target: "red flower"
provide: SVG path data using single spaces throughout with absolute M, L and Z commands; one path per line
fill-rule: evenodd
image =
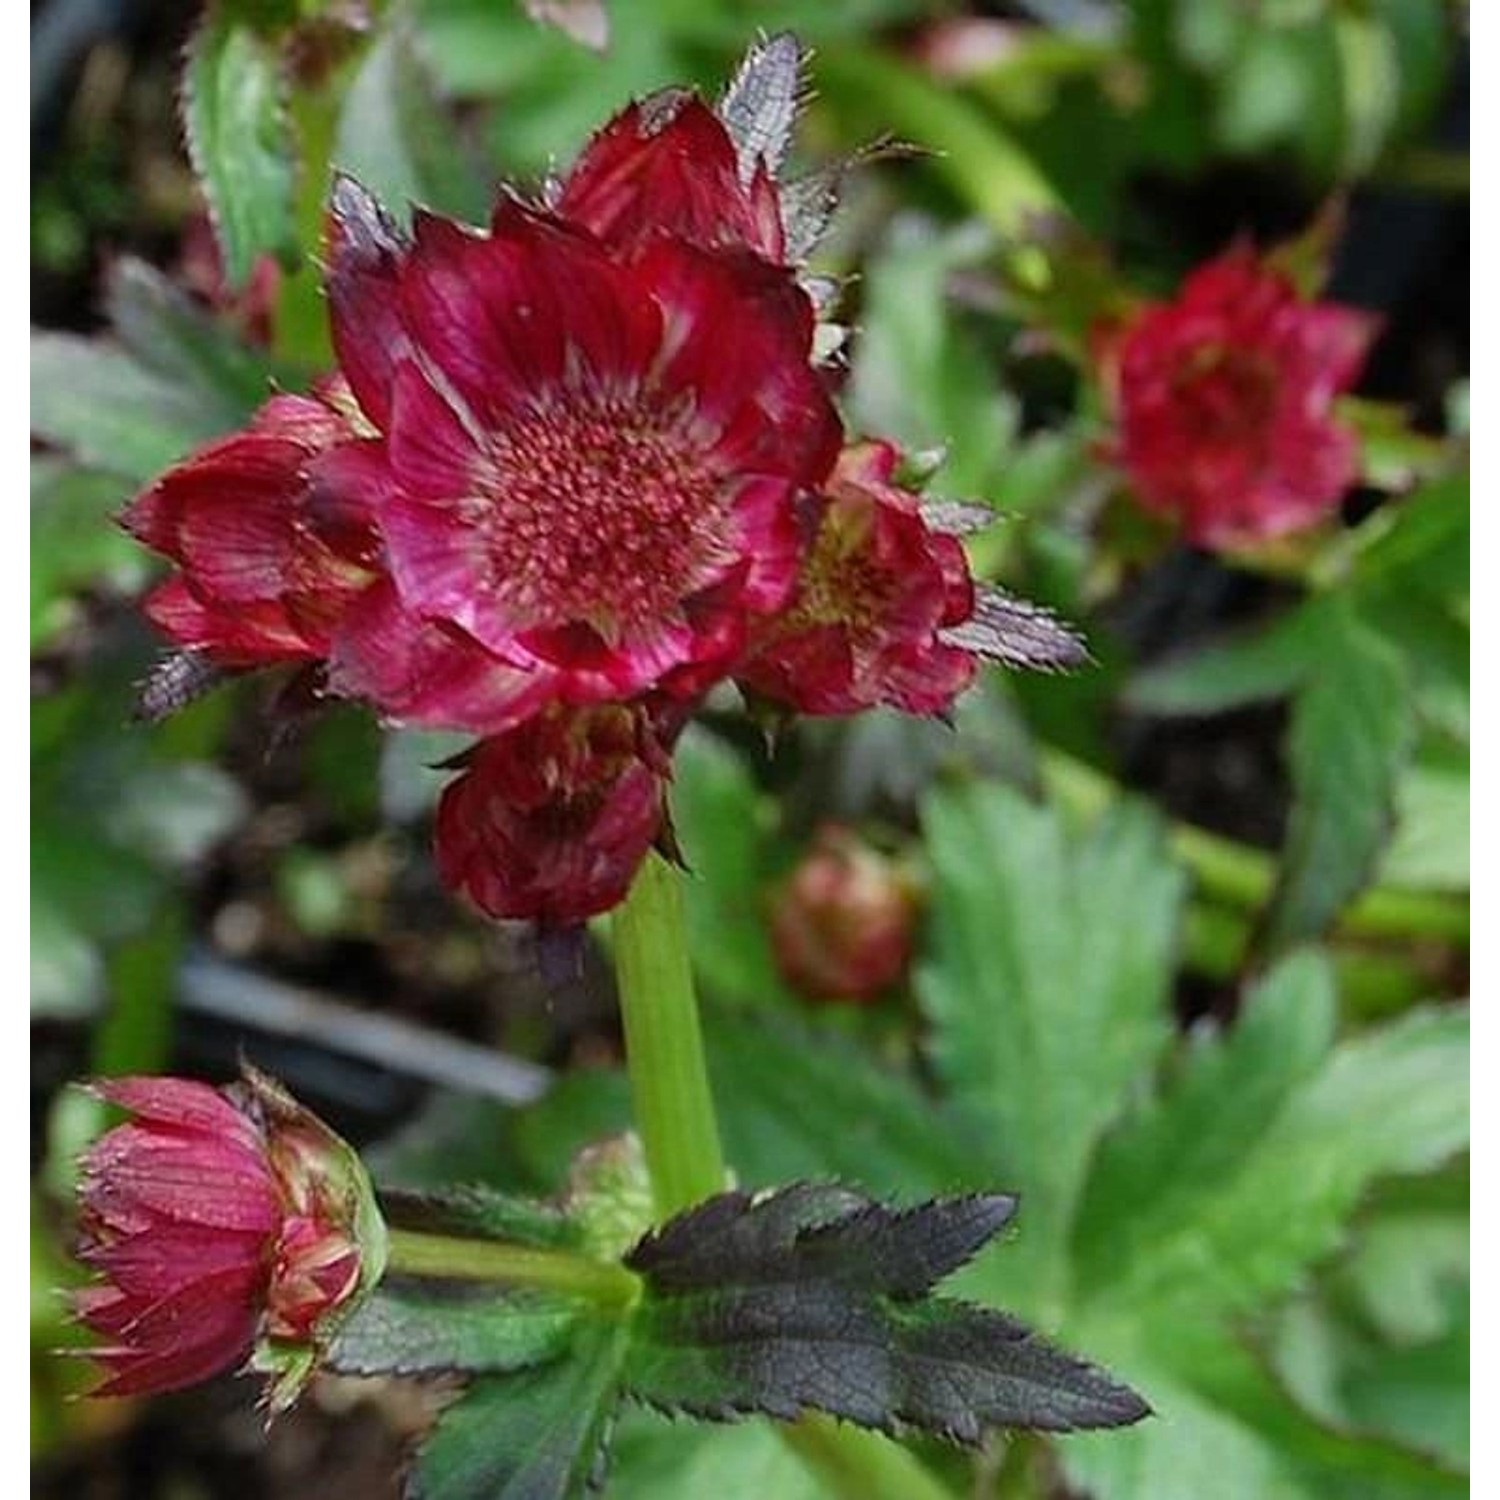
M 750 661 L 737 674 L 748 687 L 804 713 L 843 715 L 884 703 L 914 713 L 944 712 L 975 675 L 976 661 L 971 652 L 945 643 L 941 632 L 968 619 L 974 608 L 974 587 L 960 541 L 927 525 L 917 496 L 891 482 L 900 454 L 890 443 L 872 441 L 845 449 L 815 516 L 816 531 L 791 605 L 766 628 Z
M 742 166 L 739 149 L 723 121 L 698 97 L 673 88 L 630 105 L 593 137 L 565 180 L 554 206 L 558 214 L 584 227 L 612 246 L 635 250 L 663 231 L 706 247 L 750 250 L 772 262 L 783 263 L 786 248 L 779 193 L 766 161 L 760 156 Z
M 105 1279 L 75 1294 L 78 1315 L 108 1342 L 91 1353 L 108 1374 L 97 1395 L 143 1394 L 177 1389 L 241 1364 L 261 1337 L 307 1344 L 377 1271 L 381 1255 L 361 1208 L 369 1189 L 346 1147 L 267 1081 L 252 1074 L 247 1083 L 221 1091 L 197 1082 L 170 1078 L 125 1078 L 98 1084 L 97 1093 L 136 1116 L 95 1141 L 82 1162 L 79 1257 Z
M 668 763 L 663 730 L 650 714 L 636 706 L 602 707 L 541 713 L 504 734 L 480 743 L 463 761 L 463 774 L 444 791 L 437 813 L 436 854 L 443 880 L 493 916 L 530 918 L 554 925 L 571 924 L 615 905 L 624 895 L 637 867 L 662 830 Z
M 845 829 L 827 827 L 821 830 L 815 845 L 776 894 L 769 913 L 773 950 L 779 967 L 788 982 L 812 999 L 865 1001 L 873 999 L 900 979 L 910 960 L 916 911 L 912 890 L 895 865 Z
M 318 457 L 358 435 L 350 399 L 341 382 L 327 382 L 314 396 L 276 395 L 262 407 L 246 430 L 215 442 L 171 470 L 131 503 L 120 520 L 138 539 L 177 562 L 181 571 L 154 591 L 144 605 L 150 618 L 182 647 L 202 651 L 221 667 L 247 667 L 324 657 L 341 614 L 371 581 L 376 541 L 366 518 L 342 504 L 333 507 L 314 483 Z
M 1334 510 L 1360 471 L 1356 436 L 1333 416 L 1334 398 L 1354 385 L 1376 328 L 1372 317 L 1348 307 L 1302 300 L 1290 279 L 1240 245 L 1191 274 L 1174 302 L 1147 306 L 1113 342 L 1111 357 L 1118 430 L 1108 455 L 1124 468 L 1143 506 L 1178 520 L 1188 540 L 1213 547 L 1266 538 L 1307 527 Z
M 330 289 L 337 346 L 356 396 L 384 434 L 338 451 L 321 467 L 321 480 L 379 518 L 393 589 L 333 642 L 333 680 L 342 690 L 367 696 L 398 717 L 498 732 L 531 712 L 537 701 L 619 701 L 654 688 L 692 692 L 728 667 L 753 621 L 781 607 L 795 585 L 799 538 L 793 501 L 801 488 L 820 483 L 837 453 L 838 421 L 810 364 L 812 310 L 788 278 L 663 238 L 625 265 L 583 231 L 505 199 L 485 236 L 438 218 L 420 216 L 411 250 L 382 274 L 332 265 Z M 395 683 L 390 667 L 424 629 L 421 682 L 435 673 L 470 683 L 488 667 L 508 687 L 476 717 L 472 703 L 415 702 L 416 672 Z M 355 317 L 386 277 L 383 318 Z

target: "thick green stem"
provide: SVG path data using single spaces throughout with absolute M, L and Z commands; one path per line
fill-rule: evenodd
M 628 1306 L 638 1298 L 641 1283 L 634 1274 L 621 1265 L 593 1260 L 570 1252 L 401 1229 L 389 1229 L 387 1269 L 388 1273 L 490 1282 L 557 1292 L 612 1306 Z
M 613 917 L 613 944 L 636 1126 L 642 1142 L 658 1216 L 668 1218 L 724 1189 L 725 1175 L 689 961 L 679 873 L 653 853 L 642 866 L 627 897 Z
M 832 1492 L 851 1500 L 953 1500 L 952 1493 L 925 1468 L 920 1460 L 889 1438 L 840 1423 L 817 1413 L 781 1429 L 786 1441 L 813 1472 L 828 1485 Z

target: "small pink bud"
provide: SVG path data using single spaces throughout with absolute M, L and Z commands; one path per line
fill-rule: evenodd
M 825 826 L 812 849 L 773 898 L 769 918 L 775 958 L 787 981 L 812 999 L 870 1001 L 901 978 L 910 960 L 916 909 L 911 886 L 894 863 L 863 843 L 849 830 Z
M 120 1078 L 95 1084 L 97 1095 L 130 1111 L 134 1119 L 107 1132 L 84 1154 L 80 1176 L 80 1259 L 100 1274 L 102 1281 L 75 1294 L 78 1317 L 107 1341 L 91 1352 L 108 1376 L 95 1395 L 145 1394 L 177 1389 L 239 1365 L 255 1350 L 259 1368 L 284 1371 L 295 1362 L 296 1376 L 273 1386 L 272 1405 L 286 1405 L 311 1362 L 306 1358 L 383 1270 L 385 1235 L 365 1172 L 350 1148 L 266 1077 L 247 1070 L 244 1082 L 223 1089 L 175 1078 Z

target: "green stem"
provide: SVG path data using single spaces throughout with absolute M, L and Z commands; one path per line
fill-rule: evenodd
M 1335 931 L 1349 937 L 1385 939 L 1426 938 L 1467 945 L 1469 934 L 1468 901 L 1432 893 L 1391 887 L 1370 888 L 1343 913 Z M 1169 826 L 1172 849 L 1192 873 L 1201 892 L 1209 898 L 1247 910 L 1256 910 L 1269 899 L 1277 877 L 1277 861 L 1273 855 L 1176 821 Z M 1042 755 L 1042 780 L 1058 803 L 1086 819 L 1101 815 L 1125 794 L 1107 775 L 1061 752 L 1049 750 Z
M 389 1230 L 387 1272 L 399 1274 L 491 1282 L 564 1293 L 611 1306 L 628 1306 L 636 1300 L 641 1286 L 638 1277 L 621 1265 L 598 1261 L 570 1252 L 394 1228 Z
M 926 1469 L 919 1459 L 895 1442 L 880 1435 L 842 1424 L 822 1414 L 809 1414 L 796 1423 L 781 1428 L 782 1436 L 809 1468 L 837 1494 L 851 1500 L 953 1500 L 951 1492 Z
M 326 366 L 333 357 L 322 284 L 322 270 L 318 255 L 338 119 L 350 71 L 348 65 L 316 86 L 298 86 L 291 95 L 290 110 L 297 132 L 300 161 L 296 208 L 298 242 L 303 251 L 300 266 L 283 277 L 274 314 L 274 343 L 277 354 L 312 367 Z
M 679 873 L 654 853 L 647 858 L 613 920 L 613 945 L 635 1119 L 644 1150 L 658 1216 L 665 1219 L 723 1190 L 725 1177 L 688 954 Z
M 657 855 L 649 856 L 612 920 L 613 947 L 637 1130 L 642 1140 L 658 1217 L 667 1218 L 724 1190 L 726 1176 L 715 1117 L 690 966 L 679 873 Z M 846 1500 L 953 1500 L 914 1456 L 887 1438 L 812 1415 L 779 1429 L 789 1444 Z

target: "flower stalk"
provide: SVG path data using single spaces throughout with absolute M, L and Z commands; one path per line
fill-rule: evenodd
M 709 1084 L 702 1037 L 688 956 L 679 874 L 654 853 L 643 863 L 626 898 L 613 917 L 614 952 L 636 1126 L 642 1142 L 658 1216 L 665 1219 L 724 1189 L 725 1171 Z
M 604 1306 L 629 1307 L 639 1295 L 640 1279 L 623 1266 L 564 1251 L 393 1228 L 389 1232 L 387 1270 L 394 1274 L 500 1283 L 576 1296 Z

